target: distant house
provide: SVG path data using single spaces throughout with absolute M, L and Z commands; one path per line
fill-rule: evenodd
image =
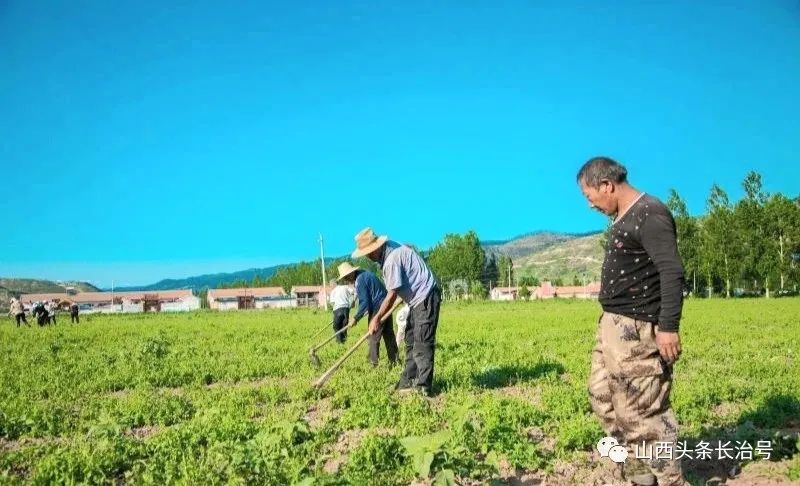
M 505 301 L 512 300 L 516 300 L 519 293 L 519 287 L 493 287 L 490 292 L 490 300 L 500 300 Z
M 556 288 L 548 281 L 543 281 L 540 286 L 534 288 L 531 292 L 531 299 L 548 299 L 556 297 Z
M 554 287 L 550 281 L 543 281 L 540 286 L 529 288 L 530 294 L 530 300 L 539 299 L 566 298 L 574 298 L 595 299 L 599 296 L 600 286 L 600 282 L 593 282 L 585 286 L 564 286 Z M 491 290 L 490 295 L 491 300 L 517 300 L 521 287 L 496 287 Z
M 288 308 L 297 306 L 297 301 L 293 296 L 289 295 L 280 287 L 262 287 L 258 288 L 209 289 L 207 297 L 210 309 L 221 310 L 257 309 L 274 308 Z
M 167 290 L 165 291 L 141 292 L 79 292 L 75 294 L 62 293 L 58 294 L 23 294 L 19 299 L 26 306 L 30 306 L 31 302 L 42 301 L 71 302 L 77 303 L 82 313 L 102 313 L 121 312 L 126 313 L 147 312 L 188 311 L 200 309 L 200 299 L 193 295 L 191 290 Z
M 576 298 L 591 299 L 599 297 L 600 287 L 600 282 L 593 282 L 584 286 L 562 286 L 556 287 L 556 296 L 560 298 Z
M 334 287 L 323 288 L 323 286 L 293 286 L 291 289 L 291 295 L 296 298 L 298 307 L 325 307 L 326 301 Z

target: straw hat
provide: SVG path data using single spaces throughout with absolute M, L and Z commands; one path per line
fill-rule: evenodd
M 368 254 L 380 248 L 388 240 L 388 236 L 384 235 L 377 237 L 371 228 L 367 227 L 361 231 L 355 236 L 356 246 L 356 250 L 352 253 L 352 257 L 357 258 Z
M 349 275 L 359 270 L 360 268 L 352 265 L 348 262 L 344 262 L 337 267 L 339 275 L 337 280 L 340 281 Z

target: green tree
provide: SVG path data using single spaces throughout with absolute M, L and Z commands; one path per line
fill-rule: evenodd
M 499 272 L 496 258 L 494 253 L 490 253 L 486 255 L 481 281 L 486 288 L 490 287 L 498 284 L 499 276 Z
M 767 236 L 766 219 L 764 210 L 767 196 L 763 191 L 761 176 L 755 172 L 749 172 L 742 183 L 746 196 L 736 204 L 734 210 L 734 217 L 736 232 L 740 239 L 740 244 L 743 251 L 741 258 L 741 275 L 749 282 L 753 281 L 753 288 L 758 289 L 761 282 L 768 298 L 770 287 L 770 278 L 776 269 L 775 260 L 770 254 L 769 242 Z
M 731 295 L 732 280 L 738 273 L 740 266 L 740 246 L 734 226 L 734 214 L 726 192 L 719 185 L 713 184 L 707 202 L 707 214 L 702 221 L 702 267 L 705 274 L 709 295 L 713 288 L 714 277 L 718 277 L 723 280 L 727 298 Z
M 522 286 L 519 291 L 519 297 L 524 300 L 528 300 L 531 296 L 531 292 L 530 291 L 526 285 L 522 285 Z
M 794 256 L 792 249 L 797 247 L 800 242 L 800 207 L 791 200 L 782 194 L 773 194 L 766 202 L 764 207 L 765 223 L 767 240 L 766 245 L 768 251 L 766 257 L 773 262 L 767 266 L 778 274 L 780 291 L 785 289 L 787 278 L 791 273 Z
M 262 279 L 262 286 L 277 286 L 282 287 L 288 294 L 293 286 L 302 285 L 313 285 L 317 286 L 322 285 L 322 277 L 321 262 L 319 258 L 313 261 L 305 261 L 280 267 L 268 279 Z M 366 270 L 373 272 L 380 278 L 382 277 L 380 270 L 377 264 L 364 257 L 353 260 L 352 264 Z M 336 278 L 338 275 L 337 268 L 339 264 L 350 260 L 347 258 L 340 258 L 332 260 L 326 260 L 326 276 L 329 281 Z
M 350 263 L 358 267 L 363 270 L 369 271 L 374 274 L 380 279 L 382 280 L 382 273 L 380 267 L 377 263 L 370 260 L 366 257 L 359 257 Z
M 689 215 L 686 204 L 675 189 L 671 189 L 666 204 L 672 213 L 675 220 L 677 237 L 678 248 L 686 275 L 691 277 L 693 293 L 697 292 L 697 273 L 700 268 L 700 264 L 699 257 L 701 245 L 699 224 L 696 218 Z
M 459 279 L 469 282 L 480 279 L 483 273 L 484 268 L 485 254 L 476 233 L 473 231 L 469 231 L 463 235 L 453 234 L 446 234 L 444 239 L 433 248 L 429 254 L 427 260 L 431 268 L 440 280 L 444 283 Z
M 508 256 L 502 255 L 498 261 L 498 267 L 499 279 L 498 286 L 513 286 L 515 278 L 512 259 Z
M 474 299 L 484 299 L 487 297 L 487 293 L 486 288 L 481 281 L 477 280 L 473 280 L 470 284 L 469 288 L 469 292 Z
M 198 292 L 198 297 L 200 300 L 200 308 L 205 309 L 209 308 L 208 297 L 208 287 L 202 287 Z

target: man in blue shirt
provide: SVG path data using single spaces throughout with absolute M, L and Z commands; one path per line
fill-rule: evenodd
M 347 262 L 338 265 L 339 279 L 354 285 L 359 305 L 356 314 L 350 320 L 348 327 L 352 327 L 366 314 L 370 320 L 379 309 L 387 293 L 383 283 L 371 272 L 353 266 Z M 379 326 L 378 331 L 370 335 L 368 340 L 369 346 L 368 357 L 374 368 L 379 364 L 379 350 L 381 337 L 383 338 L 390 365 L 396 364 L 398 349 L 394 332 L 391 313 Z
M 405 337 L 406 347 L 406 359 L 405 368 L 396 386 L 399 392 L 417 389 L 427 395 L 431 395 L 434 372 L 434 355 L 441 300 L 441 292 L 432 272 L 419 254 L 407 245 L 400 245 L 384 236 L 377 237 L 371 228 L 365 228 L 355 236 L 357 248 L 351 256 L 355 258 L 365 256 L 381 265 L 387 294 L 380 307 L 370 321 L 370 332 L 375 334 L 379 330 L 381 320 L 390 313 L 398 296 L 410 307 Z

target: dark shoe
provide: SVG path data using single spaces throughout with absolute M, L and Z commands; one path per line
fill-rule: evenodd
M 623 475 L 626 480 L 637 486 L 656 486 L 656 478 L 645 464 L 640 460 L 636 458 L 632 458 L 632 460 L 625 462 L 623 466 Z
M 414 390 L 413 381 L 412 383 L 404 382 L 403 383 L 402 378 L 400 382 L 399 380 L 394 386 L 392 391 L 400 395 L 405 395 Z
M 404 382 L 402 378 L 394 385 L 394 389 L 397 390 L 407 388 L 409 388 L 413 386 L 413 380 L 411 381 L 405 381 Z

